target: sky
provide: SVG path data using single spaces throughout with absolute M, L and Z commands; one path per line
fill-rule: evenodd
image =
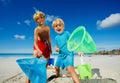
M 33 14 L 37 11 L 41 11 L 45 13 L 46 15 L 46 19 L 45 24 L 49 26 L 50 26 L 50 30 L 52 46 L 53 51 L 54 53 L 55 39 L 55 35 L 57 35 L 54 31 L 51 25 L 53 20 L 58 17 L 63 19 L 65 24 L 65 30 L 69 31 L 71 34 L 73 30 L 74 30 L 79 26 L 84 26 L 89 33 L 93 39 L 98 49 L 108 49 L 108 50 L 116 48 L 120 48 L 120 0 L 0 0 L 0 53 L 33 53 L 34 35 L 34 30 L 37 26 L 33 19 Z

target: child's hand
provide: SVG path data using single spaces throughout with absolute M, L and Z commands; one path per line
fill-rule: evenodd
M 38 53 L 38 57 L 41 57 L 42 55 L 42 53 L 39 49 Z
M 59 52 L 60 50 L 56 45 L 55 48 L 56 52 Z
M 82 52 L 78 52 L 78 54 L 79 56 L 83 56 L 84 54 Z
M 34 57 L 36 58 L 40 58 L 42 56 L 42 52 L 37 50 L 35 50 L 34 53 Z

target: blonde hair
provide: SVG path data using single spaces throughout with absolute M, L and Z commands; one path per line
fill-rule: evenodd
M 45 17 L 45 14 L 43 12 L 39 11 L 37 12 L 33 15 L 33 18 L 36 22 L 37 20 L 38 19 L 41 17 Z
M 60 18 L 58 18 L 52 22 L 52 26 L 53 28 L 57 25 L 63 25 L 64 27 L 64 21 Z

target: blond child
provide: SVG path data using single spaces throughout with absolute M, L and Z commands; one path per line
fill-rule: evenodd
M 73 66 L 74 64 L 74 56 L 73 52 L 69 52 L 67 48 L 67 42 L 70 35 L 71 34 L 67 31 L 64 31 L 64 23 L 62 19 L 58 18 L 57 19 L 53 21 L 52 26 L 57 34 L 58 34 L 55 38 L 56 44 L 55 49 L 58 53 L 59 52 L 57 60 L 55 66 L 57 67 L 55 67 L 57 74 L 57 76 L 59 76 L 60 70 L 60 68 L 64 69 L 65 67 L 72 78 L 75 83 L 80 83 L 80 81 L 75 71 Z
M 42 12 L 39 11 L 35 13 L 33 17 L 34 21 L 39 25 L 35 28 L 34 33 L 34 57 L 37 58 L 41 57 L 42 55 L 47 61 L 50 57 L 50 55 L 52 51 L 51 52 L 51 48 L 50 33 L 50 27 L 44 24 L 45 20 L 45 14 Z M 27 77 L 26 82 L 26 83 L 30 83 L 30 81 Z

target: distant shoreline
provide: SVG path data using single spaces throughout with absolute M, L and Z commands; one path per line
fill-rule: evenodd
M 114 49 L 109 51 L 107 50 L 99 51 L 95 53 L 92 54 L 101 55 L 120 55 L 120 48 L 117 49 Z

